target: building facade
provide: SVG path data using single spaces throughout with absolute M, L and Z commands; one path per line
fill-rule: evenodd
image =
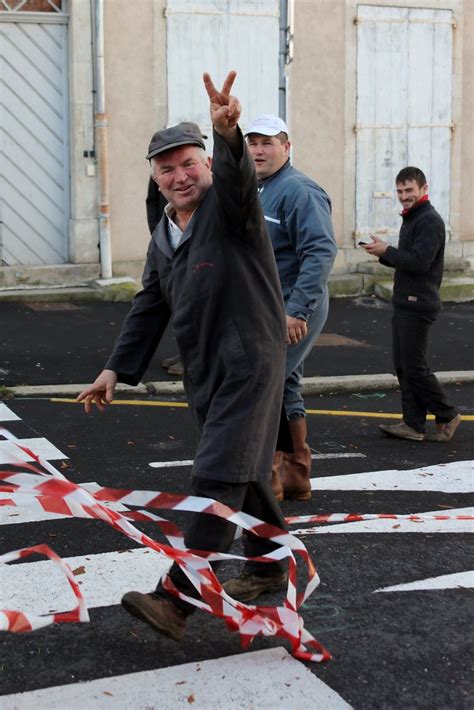
M 279 113 L 288 123 L 293 144 L 293 163 L 324 186 L 332 197 L 334 222 L 339 248 L 335 271 L 349 272 L 368 257 L 356 245 L 358 235 L 375 232 L 395 240 L 400 221 L 393 181 L 398 170 L 408 164 L 418 165 L 427 173 L 432 201 L 448 223 L 448 256 L 474 260 L 474 212 L 469 192 L 474 176 L 474 49 L 468 39 L 474 31 L 474 4 L 466 0 L 365 0 L 181 0 L 0 0 L 0 286 L 45 279 L 51 281 L 140 274 L 149 239 L 144 204 L 150 168 L 144 158 L 152 132 L 185 119 L 197 121 L 208 136 L 210 127 L 201 74 L 206 70 L 220 83 L 230 68 L 238 70 L 235 92 L 243 104 L 242 126 L 259 113 Z

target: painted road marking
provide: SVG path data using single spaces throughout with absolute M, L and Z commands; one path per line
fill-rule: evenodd
M 35 460 L 29 454 L 21 449 L 20 446 L 24 447 L 32 451 L 36 455 L 45 460 L 58 460 L 67 459 L 68 457 L 42 436 L 37 438 L 21 439 L 14 441 L 0 441 L 0 464 L 16 463 L 20 461 L 25 462 Z
M 391 470 L 320 477 L 311 479 L 312 490 L 348 490 L 371 491 L 382 490 L 405 491 L 433 491 L 451 493 L 463 493 L 472 491 L 474 482 L 474 461 L 468 460 L 408 470 Z
M 26 505 L 21 507 L 2 505 L 0 503 L 0 525 L 19 524 L 34 522 L 34 523 L 52 520 L 61 520 L 71 519 L 73 517 L 56 513 L 52 513 L 42 510 L 40 504 L 34 499 L 34 507 L 29 507 Z M 101 504 L 117 512 L 122 512 L 127 511 L 130 509 L 119 503 L 101 501 Z M 0 492 L 0 502 L 10 497 L 9 492 Z M 97 486 L 97 483 L 79 484 L 84 485 Z
M 306 409 L 307 414 L 335 416 L 371 417 L 385 419 L 401 419 L 402 414 L 398 413 L 370 412 L 342 410 L 330 410 Z M 146 406 L 151 407 L 188 408 L 187 402 L 161 401 L 125 400 L 114 400 L 109 404 L 119 406 Z M 49 401 L 57 403 L 65 403 L 82 404 L 71 398 L 50 398 Z M 463 414 L 461 417 L 462 421 L 474 421 L 474 415 L 469 415 Z M 434 415 L 428 415 L 429 421 L 434 419 Z
M 126 708 L 155 708 L 159 706 L 160 710 L 174 710 L 179 707 L 191 707 L 197 710 L 239 710 L 250 707 L 262 709 L 286 710 L 290 708 L 324 708 L 328 710 L 346 710 L 351 707 L 341 697 L 300 662 L 290 656 L 283 647 L 269 649 L 169 667 L 31 691 L 2 697 L 2 710 L 40 710 L 44 708 L 55 710 L 92 708 L 99 710 Z
M 432 533 L 474 533 L 474 524 L 472 520 L 436 520 L 428 518 L 419 521 L 386 519 L 382 519 L 336 524 L 320 525 L 310 528 L 292 530 L 291 534 L 300 536 L 320 534 L 371 533 L 421 533 L 425 534 Z M 448 510 L 443 509 L 442 514 L 449 516 L 474 516 L 474 506 L 466 508 L 456 508 Z M 441 510 L 416 513 L 419 517 L 440 515 Z
M 124 593 L 133 589 L 146 593 L 152 591 L 162 574 L 170 568 L 171 561 L 148 547 L 104 553 L 82 555 L 63 559 L 76 573 L 76 578 L 80 585 L 88 607 L 93 608 L 119 604 Z M 57 565 L 45 559 L 35 562 L 28 562 L 12 565 L 4 564 L 0 565 L 0 609 L 6 608 L 45 614 L 54 611 L 64 611 L 74 606 L 74 597 L 66 578 Z M 49 543 L 54 547 L 54 541 Z
M 350 458 L 366 458 L 366 455 L 359 453 L 315 453 L 310 456 L 314 460 Z M 184 467 L 192 466 L 194 464 L 194 460 L 187 460 L 161 461 L 151 462 L 148 465 L 153 468 L 161 469 L 161 468 Z
M 395 585 L 374 590 L 374 593 L 385 592 L 397 592 L 446 589 L 470 589 L 474 588 L 474 571 L 463 572 L 439 576 L 425 579 L 403 584 Z
M 0 422 L 5 421 L 13 421 L 20 420 L 20 418 L 11 410 L 3 403 L 0 402 Z

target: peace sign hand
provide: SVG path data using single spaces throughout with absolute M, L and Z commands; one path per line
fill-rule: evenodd
M 239 100 L 235 97 L 230 95 L 230 91 L 234 82 L 236 75 L 236 71 L 230 71 L 224 83 L 221 92 L 217 91 L 209 74 L 204 72 L 203 79 L 206 90 L 210 100 L 210 112 L 211 120 L 215 130 L 222 135 L 233 135 L 241 114 L 241 106 Z

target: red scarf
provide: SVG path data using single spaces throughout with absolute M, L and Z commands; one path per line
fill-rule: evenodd
M 429 195 L 427 194 L 423 196 L 410 208 L 404 209 L 400 212 L 400 216 L 404 216 L 415 210 L 420 204 L 429 200 Z

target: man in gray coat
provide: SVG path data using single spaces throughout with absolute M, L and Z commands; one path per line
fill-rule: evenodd
M 206 73 L 203 80 L 209 97 L 214 143 L 213 163 L 206 155 L 202 134 L 196 124 L 184 123 L 154 133 L 147 157 L 151 162 L 153 176 L 169 204 L 150 241 L 143 278 L 143 289 L 136 296 L 105 369 L 78 398 L 89 412 L 94 402 L 101 411 L 112 400 L 116 381 L 136 385 L 146 370 L 170 317 L 184 367 L 184 383 L 189 404 L 201 432 L 193 468 L 192 494 L 216 499 L 234 509 L 241 510 L 281 529 L 286 526 L 270 484 L 272 461 L 278 436 L 284 379 L 286 328 L 283 300 L 273 252 L 258 198 L 255 168 L 238 125 L 241 109 L 238 99 L 229 95 L 236 73 L 231 71 L 219 93 Z M 187 616 L 195 607 L 165 590 L 160 582 L 154 593 L 128 592 L 121 600 L 127 611 L 176 641 L 182 640 Z M 265 592 L 284 588 L 288 579 L 284 563 L 247 563 L 241 576 L 226 583 L 227 593 L 246 602 Z M 212 515 L 194 514 L 185 534 L 185 546 L 194 550 L 228 551 L 234 539 L 236 526 Z M 198 594 L 185 573 L 175 562 L 167 576 L 176 589 L 194 598 Z M 276 547 L 265 539 L 251 534 L 245 536 L 245 553 L 249 558 L 266 554 Z
M 328 280 L 337 251 L 331 217 L 331 202 L 324 189 L 291 165 L 288 129 L 283 120 L 274 115 L 264 114 L 253 120 L 246 131 L 248 149 L 255 163 L 259 187 L 259 195 L 274 251 L 285 303 L 289 345 L 287 353 L 284 405 L 289 424 L 293 445 L 293 453 L 276 452 L 273 469 L 272 484 L 277 499 L 289 498 L 302 501 L 311 499 L 311 453 L 307 440 L 306 412 L 301 391 L 304 362 L 321 332 L 327 317 L 329 305 Z

